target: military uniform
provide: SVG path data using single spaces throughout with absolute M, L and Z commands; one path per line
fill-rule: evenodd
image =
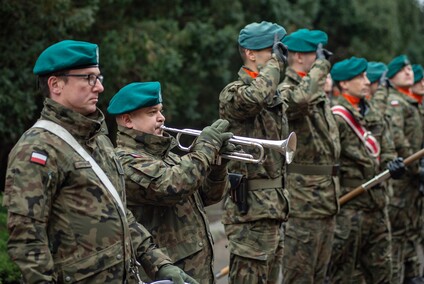
M 408 170 L 402 179 L 392 181 L 393 191 L 390 200 L 390 205 L 389 209 L 394 241 L 393 255 L 394 259 L 394 280 L 398 280 L 402 278 L 402 266 L 405 261 L 405 277 L 414 277 L 419 276 L 419 264 L 416 250 L 421 226 L 420 217 L 423 204 L 423 193 L 419 192 L 419 180 L 418 163 L 414 163 L 408 167 Z M 405 95 L 393 88 L 390 88 L 388 99 L 386 112 L 390 120 L 395 145 L 398 156 L 405 158 L 416 152 L 422 148 L 423 138 L 423 124 L 424 111 L 422 106 L 416 100 Z
M 200 283 L 214 283 L 213 260 L 213 242 L 204 206 L 215 204 L 221 200 L 229 184 L 225 165 L 221 166 L 210 172 L 209 167 L 209 160 L 202 153 L 192 152 L 181 157 L 169 151 L 177 145 L 174 138 L 168 135 L 158 136 L 118 126 L 117 147 L 117 153 L 123 165 L 126 177 L 126 186 L 128 207 L 133 213 L 138 222 L 144 225 L 152 234 L 155 241 L 163 251 L 167 253 L 173 262 Z M 202 151 L 208 151 L 208 147 L 204 147 Z
M 336 217 L 336 229 L 332 255 L 328 274 L 331 283 L 356 283 L 356 279 L 352 279 L 357 269 L 361 271 L 367 283 L 391 283 L 391 241 L 390 226 L 387 209 L 388 197 L 384 186 L 376 185 L 372 189 L 349 201 L 341 208 L 340 212 Z M 372 178 L 386 167 L 386 164 L 395 158 L 394 147 L 386 123 L 382 116 L 367 100 L 356 97 L 359 103 L 357 107 L 345 98 L 345 94 L 339 96 L 338 102 L 351 116 L 356 121 L 372 134 L 380 147 L 380 154 L 377 146 L 372 153 L 365 145 L 362 139 L 355 132 L 341 114 L 335 115 L 339 130 L 341 147 L 340 172 L 341 195 L 343 196 Z M 347 81 L 365 73 L 367 64 L 366 60 L 353 57 L 333 65 L 331 73 L 335 81 Z M 334 106 L 333 111 L 339 106 Z
M 387 209 L 388 197 L 385 189 L 382 185 L 377 185 L 365 193 L 348 202 L 342 207 L 337 219 L 335 239 L 333 249 L 332 263 L 330 271 L 332 283 L 347 283 L 357 265 L 364 275 L 367 283 L 389 283 L 391 278 L 391 244 L 390 227 Z M 339 104 L 349 110 L 358 121 L 377 138 L 381 147 L 380 159 L 370 156 L 362 142 L 352 130 L 345 120 L 336 115 L 339 130 L 342 150 L 341 157 L 341 168 L 340 179 L 342 196 L 357 187 L 369 180 L 381 171 L 387 163 L 395 157 L 393 145 L 390 140 L 389 132 L 381 115 L 367 104 L 365 115 L 360 114 L 344 97 L 339 96 Z
M 231 256 L 230 263 L 230 282 L 239 283 L 237 279 L 250 283 L 265 283 L 272 280 L 269 276 L 274 265 L 276 272 L 280 269 L 282 257 L 282 237 L 280 231 L 281 222 L 286 221 L 289 213 L 288 192 L 284 188 L 285 161 L 283 156 L 275 150 L 265 149 L 266 159 L 263 164 L 255 164 L 236 162 L 230 162 L 229 167 L 230 172 L 240 173 L 246 175 L 248 188 L 247 199 L 249 208 L 247 214 L 241 214 L 237 206 L 231 198 L 226 199 L 223 221 L 228 239 Z M 220 117 L 230 121 L 231 131 L 236 135 L 255 138 L 273 140 L 281 140 L 287 138 L 288 132 L 287 119 L 285 115 L 286 105 L 281 97 L 276 91 L 280 78 L 280 65 L 274 56 L 260 71 L 259 75 L 254 80 L 242 66 L 239 72 L 239 80 L 231 83 L 224 88 L 220 95 Z M 253 155 L 258 156 L 256 150 L 249 150 Z
M 285 253 L 283 259 L 283 274 L 285 283 L 319 283 L 324 281 L 328 264 L 330 259 L 335 225 L 335 215 L 339 210 L 338 199 L 339 194 L 338 163 L 340 152 L 340 144 L 337 126 L 330 108 L 328 99 L 322 88 L 330 68 L 330 63 L 326 60 L 321 59 L 316 61 L 307 75 L 302 78 L 289 66 L 286 70 L 286 77 L 278 88 L 282 96 L 288 103 L 287 113 L 290 131 L 297 133 L 298 143 L 296 154 L 293 162 L 288 166 L 287 187 L 290 191 L 291 208 L 290 217 L 286 224 L 285 237 Z M 322 228 L 326 228 L 323 232 Z
M 73 283 L 116 283 L 131 282 L 130 261 L 134 254 L 147 273 L 153 278 L 161 265 L 172 263 L 169 258 L 156 248 L 149 233 L 140 225 L 136 223 L 132 214 L 128 210 L 123 217 L 113 199 L 92 169 L 89 163 L 80 156 L 65 142 L 50 132 L 39 128 L 30 128 L 21 138 L 10 152 L 3 205 L 8 208 L 9 215 L 8 226 L 10 237 L 8 245 L 9 254 L 19 267 L 26 282 L 31 283 Z M 46 99 L 41 118 L 57 123 L 69 131 L 106 173 L 125 204 L 124 179 L 123 171 L 113 150 L 113 146 L 105 135 L 106 131 L 103 114 L 99 110 L 88 116 L 84 116 L 68 109 L 50 99 Z

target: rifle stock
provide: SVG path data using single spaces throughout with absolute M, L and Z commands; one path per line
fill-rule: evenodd
M 390 178 L 390 174 L 388 170 L 386 170 L 381 173 L 365 183 L 346 194 L 340 197 L 339 200 L 340 205 L 344 204 L 365 192 L 369 189 L 378 184 Z M 405 159 L 404 162 L 405 166 L 406 166 L 419 159 L 423 157 L 424 155 L 424 149 L 421 149 L 421 150 L 413 154 Z

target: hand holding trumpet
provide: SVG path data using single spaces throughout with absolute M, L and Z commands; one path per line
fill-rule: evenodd
M 191 129 L 181 129 L 171 128 L 164 126 L 160 127 L 165 131 L 177 133 L 176 138 L 179 148 L 184 151 L 188 152 L 196 149 L 200 150 L 203 146 L 198 144 L 200 143 L 212 145 L 217 149 L 219 153 L 218 157 L 226 159 L 235 160 L 250 163 L 255 163 L 259 164 L 264 162 L 265 158 L 264 148 L 271 149 L 280 153 L 286 157 L 286 163 L 290 164 L 293 160 L 296 149 L 297 139 L 296 134 L 292 131 L 285 140 L 270 140 L 251 138 L 247 137 L 235 136 L 230 132 L 225 132 L 229 126 L 229 122 L 220 118 L 210 126 L 207 127 L 202 131 Z M 193 144 L 185 148 L 180 142 L 180 137 L 184 134 L 194 136 L 199 136 Z M 259 153 L 256 157 L 239 150 L 243 145 L 249 147 L 255 147 Z
M 193 146 L 191 147 L 193 151 L 203 151 L 205 143 L 212 146 L 215 150 L 215 155 L 210 162 L 214 164 L 220 152 L 221 152 L 226 148 L 230 148 L 235 149 L 235 146 L 229 143 L 228 140 L 233 137 L 233 133 L 229 132 L 225 132 L 229 126 L 229 122 L 223 119 L 219 119 L 210 126 L 205 127 L 200 133 Z

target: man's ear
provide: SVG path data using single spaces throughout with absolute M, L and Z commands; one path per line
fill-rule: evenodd
M 132 119 L 130 114 L 123 114 L 119 116 L 119 124 L 120 124 L 125 127 L 131 129 L 133 128 L 133 124 Z
M 244 49 L 244 50 L 246 57 L 247 58 L 252 61 L 256 61 L 256 55 L 254 51 L 248 49 Z
M 348 89 L 348 86 L 347 81 L 340 81 L 339 84 L 342 90 L 341 90 L 342 92 L 347 89 Z
M 299 64 L 303 64 L 303 59 L 304 61 L 303 54 L 299 52 L 295 52 L 294 55 L 295 62 Z
M 51 95 L 55 96 L 59 96 L 61 93 L 65 82 L 59 78 L 55 76 L 50 76 L 47 81 Z

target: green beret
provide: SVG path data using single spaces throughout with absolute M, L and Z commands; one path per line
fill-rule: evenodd
M 369 79 L 370 83 L 373 83 L 380 80 L 383 75 L 387 72 L 388 68 L 387 67 L 384 63 L 380 62 L 368 62 L 368 66 L 366 70 L 368 79 Z
M 403 67 L 410 64 L 410 62 L 407 56 L 405 55 L 401 55 L 399 56 L 394 58 L 388 65 L 388 69 L 387 76 L 389 79 L 396 75 Z
M 44 75 L 58 71 L 64 70 L 79 69 L 99 65 L 99 54 L 97 45 L 87 42 L 69 40 L 65 40 L 52 45 L 43 51 L 38 58 L 33 69 L 33 73 L 37 75 Z
M 423 68 L 422 66 L 418 64 L 414 64 L 413 66 L 412 64 L 412 68 L 414 73 L 414 84 L 415 84 L 423 79 Z
M 326 45 L 328 41 L 328 37 L 326 33 L 322 31 L 318 30 L 300 29 L 292 33 L 284 38 L 282 42 L 287 46 L 289 51 L 306 53 L 307 52 L 315 52 L 319 44 Z
M 286 34 L 285 29 L 281 26 L 277 24 L 264 21 L 260 23 L 252 23 L 245 26 L 240 32 L 238 40 L 239 45 L 244 48 L 251 50 L 259 50 L 271 47 L 274 42 L 275 34 L 277 34 L 277 39 L 281 41 L 281 40 Z
M 159 82 L 136 82 L 127 85 L 120 89 L 112 98 L 107 109 L 109 114 L 114 115 L 129 113 L 138 109 L 146 107 L 154 106 L 158 104 L 162 103 L 161 87 Z
M 334 65 L 331 70 L 331 76 L 334 81 L 344 81 L 349 80 L 357 76 L 366 71 L 367 67 L 367 60 L 363 58 L 361 58 L 351 57 L 350 59 L 346 59 L 335 64 Z

